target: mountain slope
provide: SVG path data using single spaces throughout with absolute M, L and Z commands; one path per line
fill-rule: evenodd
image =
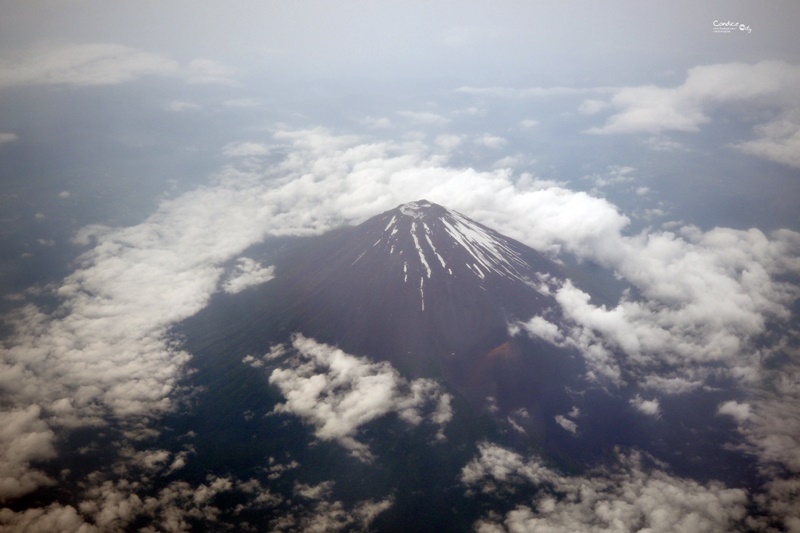
M 480 381 L 497 366 L 497 361 L 515 357 L 518 351 L 517 341 L 508 337 L 508 323 L 518 319 L 527 319 L 557 306 L 551 295 L 540 289 L 544 280 L 565 277 L 562 267 L 545 256 L 456 212 L 425 200 L 405 204 L 370 219 L 358 226 L 330 234 L 279 271 L 281 300 L 287 302 L 290 328 L 328 343 L 334 343 L 349 351 L 391 361 L 398 368 L 414 375 L 445 376 L 463 383 Z

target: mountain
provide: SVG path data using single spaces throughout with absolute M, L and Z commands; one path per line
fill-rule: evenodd
M 191 450 L 194 481 L 203 483 L 211 471 L 220 476 L 262 476 L 263 486 L 286 503 L 252 512 L 252 524 L 275 524 L 312 485 L 330 491 L 348 507 L 378 497 L 392 503 L 372 527 L 380 531 L 467 531 L 486 512 L 504 514 L 539 494 L 539 483 L 496 493 L 464 492 L 464 470 L 490 442 L 509 450 L 494 459 L 535 454 L 563 472 L 578 475 L 614 460 L 619 450 L 641 450 L 647 461 L 669 466 L 675 474 L 706 482 L 714 478 L 740 487 L 756 476 L 754 461 L 727 443 L 735 442 L 737 427 L 716 413 L 717 406 L 730 398 L 723 390 L 657 397 L 652 392 L 625 385 L 615 389 L 587 380 L 584 358 L 576 349 L 555 345 L 535 336 L 510 333 L 509 325 L 541 315 L 564 332 L 571 327 L 548 288 L 568 279 L 599 300 L 608 283 L 589 268 L 564 265 L 453 210 L 422 200 L 401 205 L 353 227 L 344 227 L 314 238 L 272 240 L 247 253 L 275 266 L 275 279 L 235 294 L 218 293 L 207 307 L 176 330 L 182 347 L 193 356 L 185 385 L 188 408 L 165 422 L 164 450 Z M 432 423 L 440 404 L 429 398 L 423 421 L 412 425 L 401 410 L 370 411 L 370 398 L 383 398 L 381 405 L 408 405 L 413 383 L 426 383 L 452 401 L 445 426 Z M 336 346 L 351 356 L 334 367 L 307 354 L 291 340 L 296 333 L 316 346 Z M 635 407 L 644 400 L 655 402 L 658 416 L 645 415 Z M 361 446 L 370 450 L 374 461 L 364 461 L 351 454 Z M 347 440 L 323 431 L 330 427 L 345 427 Z M 512 468 L 525 469 L 519 460 Z
M 559 309 L 550 292 L 542 289 L 546 280 L 565 279 L 565 268 L 544 255 L 457 212 L 424 200 L 404 204 L 355 226 L 326 235 L 280 266 L 269 299 L 285 302 L 281 312 L 286 328 L 355 353 L 390 362 L 408 375 L 443 378 L 467 395 L 482 400 L 497 389 L 498 374 L 513 373 L 524 347 L 527 359 L 550 369 L 549 380 L 558 383 L 557 373 L 578 371 L 570 354 L 540 341 L 532 351 L 528 340 L 508 335 L 508 324 Z
M 293 501 L 299 483 L 314 484 L 336 479 L 337 499 L 354 502 L 381 495 L 394 501 L 375 531 L 468 530 L 480 514 L 458 483 L 461 470 L 474 456 L 477 444 L 487 439 L 527 449 L 533 444 L 541 449 L 570 463 L 577 440 L 559 425 L 555 416 L 574 410 L 573 392 L 585 371 L 579 354 L 527 336 L 509 334 L 509 324 L 541 313 L 557 321 L 559 306 L 543 285 L 568 276 L 569 270 L 544 255 L 453 210 L 422 200 L 398 206 L 352 227 L 343 227 L 314 238 L 274 239 L 247 253 L 275 266 L 275 279 L 236 294 L 218 293 L 206 308 L 175 330 L 183 348 L 193 355 L 186 389 L 194 391 L 190 409 L 165 422 L 175 439 L 163 444 L 165 449 L 183 449 L 182 435 L 193 434 L 194 465 L 200 481 L 211 472 L 256 472 L 266 456 L 304 465 L 269 484 L 270 490 Z M 274 375 L 296 375 L 295 400 L 302 389 L 306 415 L 319 409 L 335 421 L 342 415 L 327 411 L 349 403 L 342 398 L 354 388 L 291 349 L 293 334 L 338 348 L 362 361 L 389 362 L 401 382 L 429 383 L 452 400 L 452 418 L 443 428 L 426 422 L 411 426 L 398 414 L 388 414 L 363 425 L 351 436 L 374 452 L 375 463 L 358 461 L 337 441 L 320 440 L 316 424 L 305 416 L 288 416 L 282 408 L 291 396 L 271 381 Z M 273 521 L 278 511 L 267 509 L 253 523 Z M 280 356 L 266 357 L 276 345 L 289 346 Z M 361 400 L 369 394 L 347 396 Z

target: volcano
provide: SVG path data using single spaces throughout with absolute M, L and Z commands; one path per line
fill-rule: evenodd
M 582 358 L 575 351 L 522 335 L 511 335 L 509 326 L 538 315 L 561 322 L 560 307 L 549 290 L 576 273 L 541 253 L 462 214 L 425 200 L 407 203 L 373 217 L 356 226 L 340 228 L 319 237 L 308 239 L 275 259 L 276 278 L 240 295 L 218 295 L 216 303 L 189 322 L 199 345 L 221 345 L 226 352 L 266 353 L 271 345 L 297 333 L 377 361 L 387 361 L 405 375 L 443 380 L 475 404 L 482 404 L 489 395 L 510 409 L 521 404 L 540 403 L 531 398 L 557 398 L 584 373 Z
M 353 227 L 344 228 L 320 237 L 277 263 L 277 278 L 252 294 L 247 308 L 257 307 L 259 298 L 267 308 L 252 314 L 253 328 L 272 317 L 286 333 L 298 333 L 377 360 L 385 360 L 409 376 L 443 379 L 477 402 L 499 390 L 514 391 L 514 386 L 498 386 L 498 381 L 518 380 L 519 365 L 536 364 L 543 386 L 563 382 L 581 371 L 574 355 L 545 342 L 509 335 L 509 325 L 536 315 L 557 313 L 559 308 L 547 287 L 567 277 L 565 268 L 548 257 L 457 212 L 424 200 L 404 204 Z
M 623 448 L 642 450 L 680 475 L 700 477 L 710 475 L 738 484 L 754 475 L 753 462 L 725 444 L 734 440 L 736 428 L 714 413 L 723 396 L 705 399 L 703 390 L 685 397 L 660 399 L 665 416 L 680 412 L 681 424 L 664 425 L 658 417 L 644 415 L 632 405 L 653 393 L 630 387 L 613 389 L 588 377 L 584 356 L 575 345 L 528 335 L 518 325 L 538 316 L 565 333 L 573 328 L 553 294 L 567 280 L 603 303 L 614 297 L 593 270 L 562 264 L 458 212 L 421 199 L 377 215 L 356 226 L 339 228 L 319 237 L 266 241 L 262 261 L 275 264 L 275 279 L 235 294 L 218 293 L 206 308 L 180 326 L 181 345 L 194 356 L 186 389 L 195 391 L 191 411 L 168 421 L 176 440 L 164 448 L 183 450 L 182 435 L 197 434 L 192 443 L 199 480 L 209 472 L 253 472 L 265 457 L 303 466 L 284 475 L 268 469 L 270 488 L 289 502 L 307 485 L 336 480 L 338 498 L 353 505 L 377 494 L 393 501 L 374 529 L 391 531 L 468 530 L 486 509 L 514 510 L 511 506 L 484 494 L 474 496 L 489 507 L 480 507 L 455 484 L 480 447 L 491 441 L 519 454 L 537 453 L 566 472 L 585 473 Z M 267 524 L 289 508 L 275 508 L 252 517 Z M 529 501 L 539 489 L 533 488 L 518 501 Z M 704 471 L 698 475 L 698 458 L 703 460 Z M 409 415 L 407 405 L 419 410 Z

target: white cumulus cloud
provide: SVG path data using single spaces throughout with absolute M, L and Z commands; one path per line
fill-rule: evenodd
M 253 259 L 245 257 L 237 259 L 236 269 L 230 275 L 223 285 L 224 290 L 230 294 L 235 294 L 249 287 L 264 283 L 274 279 L 274 266 L 264 267 Z
M 656 417 L 660 417 L 660 402 L 656 399 L 647 400 L 638 395 L 629 401 L 630 405 L 640 412 L 646 415 Z
M 316 436 L 323 440 L 335 440 L 362 460 L 370 460 L 372 456 L 367 446 L 355 438 L 360 427 L 394 411 L 406 422 L 417 425 L 427 418 L 440 427 L 445 426 L 452 416 L 449 397 L 436 382 L 428 379 L 406 380 L 387 362 L 372 362 L 365 358 L 357 357 L 297 334 L 291 342 L 298 355 L 290 366 L 273 370 L 268 381 L 280 389 L 287 401 L 277 406 L 274 411 L 295 414 L 314 426 Z
M 762 115 L 766 112 L 770 118 L 754 127 L 755 138 L 735 144 L 741 151 L 794 167 L 800 167 L 800 84 L 800 66 L 778 61 L 762 61 L 754 64 L 740 63 L 715 64 L 695 67 L 689 70 L 684 83 L 675 87 L 661 87 L 653 85 L 626 87 L 615 90 L 608 102 L 596 100 L 584 102 L 582 108 L 586 113 L 610 107 L 615 111 L 602 126 L 590 128 L 587 133 L 598 134 L 647 133 L 656 135 L 669 131 L 695 132 L 711 121 L 713 111 L 726 106 L 735 110 L 747 109 Z M 681 148 L 673 142 L 654 141 L 653 148 L 671 150 Z
M 715 481 L 705 485 L 689 480 L 672 476 L 662 471 L 644 468 L 639 454 L 620 455 L 616 466 L 599 469 L 582 476 L 565 476 L 547 466 L 537 457 L 527 458 L 492 443 L 484 442 L 479 445 L 478 455 L 462 469 L 461 481 L 469 490 L 492 494 L 507 500 L 516 486 L 527 485 L 539 488 L 534 499 L 529 501 L 521 500 L 516 507 L 502 516 L 490 515 L 475 523 L 475 531 L 518 532 L 551 531 L 590 531 L 621 532 L 639 530 L 658 532 L 684 531 L 709 532 L 728 530 L 745 517 L 746 492 L 739 489 L 730 489 Z

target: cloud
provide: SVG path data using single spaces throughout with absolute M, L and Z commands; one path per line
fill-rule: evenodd
M 535 161 L 521 154 L 511 155 L 502 157 L 494 162 L 492 165 L 492 169 L 513 169 L 529 167 Z
M 392 122 L 389 118 L 385 117 L 374 117 L 368 116 L 359 120 L 360 123 L 369 128 L 384 129 L 392 127 Z
M 556 423 L 565 430 L 575 435 L 577 434 L 578 428 L 577 424 L 573 421 L 567 418 L 563 415 L 557 415 L 555 418 Z
M 39 404 L 36 417 L 26 424 L 9 424 L 6 437 L 9 442 L 39 441 L 51 431 L 104 424 L 109 418 L 133 428 L 172 409 L 177 385 L 189 356 L 172 343 L 167 332 L 170 325 L 199 311 L 217 289 L 224 263 L 264 236 L 257 212 L 246 208 L 242 211 L 232 208 L 235 204 L 255 206 L 260 203 L 245 186 L 246 192 L 221 185 L 216 188 L 202 188 L 180 198 L 165 202 L 159 211 L 139 225 L 119 229 L 87 227 L 77 237 L 77 242 L 95 245 L 78 259 L 79 268 L 65 279 L 52 295 L 62 303 L 51 315 L 31 304 L 21 306 L 8 318 L 15 331 L 0 348 L 0 386 L 6 402 L 2 411 L 4 417 L 15 417 Z M 27 467 L 29 461 L 20 455 L 9 458 L 5 468 L 25 492 L 50 481 Z
M 593 115 L 598 113 L 610 107 L 610 103 L 600 100 L 592 99 L 588 99 L 583 101 L 578 108 L 578 112 L 582 114 L 589 115 Z
M 232 83 L 232 73 L 230 69 L 214 61 L 199 59 L 193 60 L 185 67 L 171 59 L 131 47 L 109 43 L 89 43 L 44 47 L 0 56 L 0 88 L 40 85 L 100 86 L 124 83 L 148 76 L 182 77 L 192 83 Z
M 792 167 L 800 168 L 800 111 L 795 109 L 795 112 L 760 125 L 756 126 L 755 131 L 757 135 L 756 139 L 735 144 L 733 145 L 743 152 Z
M 45 507 L 15 511 L 9 508 L 0 509 L 0 529 L 12 531 L 67 531 L 79 533 L 110 533 L 128 531 L 145 523 L 142 532 L 171 531 L 188 531 L 198 526 L 211 530 L 230 530 L 242 527 L 242 510 L 268 510 L 270 517 L 279 517 L 270 522 L 271 530 L 336 531 L 348 527 L 366 528 L 380 514 L 394 505 L 392 498 L 355 501 L 349 509 L 340 501 L 332 501 L 334 482 L 328 481 L 312 485 L 295 482 L 293 491 L 285 494 L 274 492 L 257 479 L 240 480 L 233 477 L 209 475 L 203 482 L 195 483 L 179 480 L 165 481 L 176 470 L 169 464 L 188 455 L 184 452 L 174 454 L 161 450 L 136 451 L 127 447 L 119 459 L 105 471 L 93 471 L 83 479 L 85 487 L 79 494 L 75 494 L 76 507 L 55 503 Z M 297 468 L 299 463 L 278 464 L 271 457 L 268 468 L 270 484 L 287 470 Z M 238 501 L 237 506 L 222 505 L 222 497 Z
M 487 112 L 484 107 L 475 106 L 471 106 L 466 108 L 460 109 L 453 112 L 454 116 L 473 117 L 485 117 Z
M 471 95 L 513 99 L 550 97 L 559 96 L 567 96 L 596 93 L 606 93 L 613 92 L 617 89 L 609 87 L 593 87 L 581 88 L 560 86 L 550 87 L 529 87 L 525 88 L 503 87 L 498 86 L 492 87 L 481 87 L 463 86 L 457 89 L 457 92 Z
M 647 400 L 638 395 L 629 401 L 630 405 L 640 412 L 646 415 L 656 417 L 656 418 L 660 417 L 660 404 L 657 399 Z
M 86 86 L 109 85 L 131 81 L 142 76 L 153 75 L 177 75 L 181 69 L 178 63 L 164 57 L 121 45 L 99 44 L 82 44 L 43 48 L 13 55 L 7 54 L 0 59 L 0 88 L 7 87 L 33 85 L 67 85 Z
M 754 64 L 732 63 L 701 66 L 690 69 L 683 84 L 676 87 L 640 86 L 617 89 L 606 104 L 617 111 L 608 118 L 604 125 L 588 129 L 587 133 L 600 134 L 650 133 L 659 134 L 668 131 L 697 132 L 704 125 L 710 122 L 714 111 L 723 107 L 736 110 L 742 108 L 772 115 L 771 119 L 754 127 L 755 139 L 734 144 L 740 151 L 800 169 L 800 96 L 800 66 L 778 61 L 762 61 Z M 653 141 L 653 149 L 671 150 L 680 149 L 674 143 Z M 592 101 L 591 109 L 603 108 L 600 101 Z
M 678 378 L 688 382 L 701 381 L 721 363 L 728 369 L 728 375 L 743 382 L 753 379 L 760 372 L 761 362 L 752 356 L 757 337 L 765 333 L 769 322 L 787 320 L 791 314 L 788 305 L 797 298 L 797 288 L 777 279 L 782 273 L 797 272 L 798 265 L 787 250 L 796 250 L 800 242 L 796 233 L 782 231 L 774 233 L 771 240 L 759 230 L 741 231 L 718 227 L 705 233 L 694 227 L 684 227 L 679 234 L 667 232 L 643 234 L 635 237 L 607 236 L 604 245 L 577 246 L 577 254 L 610 267 L 639 291 L 639 298 L 626 293 L 617 305 L 610 308 L 593 304 L 589 295 L 568 281 L 551 289 L 570 328 L 558 332 L 537 319 L 522 329 L 551 342 L 579 347 L 596 373 L 614 380 L 622 366 L 639 375 L 638 379 L 653 386 L 660 382 L 650 377 L 650 371 L 662 378 Z
M 261 107 L 263 104 L 261 100 L 257 98 L 240 98 L 238 99 L 232 99 L 226 100 L 221 104 L 225 107 L 236 108 L 252 108 Z
M 767 511 L 761 517 L 748 517 L 747 524 L 751 531 L 769 531 L 775 528 L 776 524 L 782 525 L 785 531 L 793 533 L 800 528 L 800 504 L 797 497 L 800 492 L 800 480 L 796 479 L 777 478 L 769 481 L 766 485 L 767 490 L 763 493 L 756 495 L 755 499 L 761 507 Z
M 74 507 L 52 504 L 44 508 L 33 508 L 17 513 L 7 508 L 0 509 L 0 526 L 5 526 L 7 531 L 31 532 L 46 531 L 67 531 L 77 533 L 95 533 L 99 531 L 93 524 L 86 523 Z
M 299 416 L 314 426 L 316 436 L 323 440 L 336 440 L 361 460 L 368 461 L 372 457 L 367 445 L 354 439 L 360 427 L 393 412 L 406 422 L 415 425 L 427 418 L 440 427 L 445 426 L 452 416 L 449 397 L 434 381 L 426 379 L 406 380 L 386 362 L 375 363 L 297 334 L 291 344 L 298 353 L 290 366 L 273 370 L 268 381 L 280 389 L 287 401 L 275 407 L 275 413 L 289 413 Z M 431 415 L 422 414 L 427 405 L 436 402 L 436 407 Z
M 18 140 L 18 136 L 16 134 L 12 133 L 4 132 L 0 132 L 0 146 L 17 141 Z
M 740 403 L 732 400 L 723 403 L 719 406 L 718 411 L 719 414 L 731 416 L 738 422 L 745 422 L 750 416 L 750 405 L 746 403 Z
M 42 461 L 53 458 L 56 454 L 54 446 L 55 434 L 41 418 L 41 408 L 37 405 L 32 405 L 24 409 L 0 412 L 0 502 L 23 495 L 40 486 L 52 485 L 56 483 L 42 472 L 31 467 L 32 461 Z
M 191 102 L 185 101 L 175 100 L 168 103 L 167 109 L 174 112 L 178 112 L 195 111 L 202 108 L 199 104 Z
M 223 289 L 230 294 L 236 294 L 249 287 L 267 282 L 274 278 L 274 266 L 264 267 L 254 260 L 246 257 L 242 257 L 237 260 L 236 269 L 223 284 Z
M 507 142 L 504 138 L 494 135 L 488 133 L 476 138 L 475 138 L 474 142 L 479 145 L 485 146 L 485 147 L 493 149 L 498 149 L 503 147 Z
M 298 468 L 301 465 L 296 461 L 292 461 L 287 464 L 277 463 L 273 457 L 270 457 L 268 470 L 269 474 L 268 478 L 272 480 L 280 478 L 284 472 Z
M 608 167 L 605 173 L 601 174 L 594 174 L 582 177 L 582 179 L 590 181 L 597 188 L 602 188 L 614 185 L 617 185 L 634 181 L 634 176 L 632 175 L 636 170 L 634 167 L 613 165 Z
M 476 531 L 511 531 L 515 532 L 538 531 L 623 531 L 644 530 L 658 532 L 679 531 L 714 531 L 729 530 L 745 517 L 747 498 L 743 489 L 729 489 L 717 481 L 704 484 L 672 476 L 659 470 L 645 470 L 640 454 L 619 455 L 616 465 L 595 470 L 583 476 L 564 476 L 547 466 L 537 457 L 525 458 L 516 453 L 487 442 L 479 444 L 478 455 L 461 470 L 461 482 L 470 490 L 517 502 L 517 506 L 503 516 L 489 515 L 474 524 Z M 532 486 L 538 489 L 532 502 L 512 495 L 518 486 Z
M 193 484 L 183 481 L 164 481 L 164 477 L 173 473 L 186 462 L 190 452 L 186 450 L 174 453 L 159 449 L 136 450 L 125 444 L 115 462 L 105 470 L 91 472 L 81 478 L 81 490 L 72 495 L 75 506 L 54 503 L 46 507 L 32 508 L 17 512 L 9 508 L 0 509 L 0 528 L 7 527 L 9 531 L 40 531 L 115 532 L 129 531 L 136 522 L 149 525 L 141 531 L 189 531 L 191 523 L 200 522 L 213 529 L 231 515 L 216 506 L 216 499 L 221 494 L 237 492 L 244 506 L 250 508 L 280 505 L 282 497 L 270 493 L 256 480 L 241 481 L 226 477 L 208 476 L 204 482 Z
M 269 233 L 277 235 L 320 233 L 341 224 L 355 223 L 402 202 L 425 197 L 445 204 L 538 249 L 553 253 L 567 251 L 615 270 L 641 292 L 642 300 L 625 299 L 612 310 L 595 306 L 573 285 L 553 287 L 566 314 L 594 345 L 622 349 L 635 362 L 671 346 L 666 355 L 692 360 L 721 358 L 725 350 L 764 330 L 765 317 L 788 318 L 787 302 L 793 299 L 793 290 L 773 277 L 800 268 L 792 254 L 800 247 L 800 236 L 790 231 L 777 232 L 769 237 L 758 230 L 742 231 L 719 228 L 706 232 L 690 227 L 674 232 L 655 232 L 629 236 L 622 234 L 629 220 L 605 200 L 540 181 L 527 174 L 516 178 L 506 168 L 488 172 L 443 167 L 446 158 L 427 153 L 428 147 L 420 143 L 359 143 L 357 138 L 333 135 L 321 129 L 298 132 L 276 132 L 275 140 L 288 145 L 290 156 L 267 171 L 224 170 L 217 185 L 196 190 L 162 206 L 158 213 L 139 226 L 115 231 L 97 230 L 97 247 L 83 259 L 87 266 L 69 278 L 59 293 L 77 313 L 84 305 L 99 306 L 103 301 L 87 294 L 107 295 L 121 316 L 136 314 L 161 292 L 159 277 L 184 280 L 165 290 L 180 302 L 183 297 L 176 287 L 185 287 L 188 307 L 156 322 L 161 326 L 202 306 L 221 274 L 220 263 Z M 157 288 L 142 294 L 139 288 L 144 281 Z M 84 242 L 91 242 L 92 229 L 80 234 Z
M 207 59 L 194 59 L 188 64 L 184 70 L 184 75 L 189 83 L 202 84 L 213 84 L 236 85 L 235 70 L 219 62 Z
M 669 152 L 688 151 L 688 148 L 682 144 L 666 137 L 662 136 L 653 136 L 644 141 L 644 143 L 647 147 L 655 151 L 664 152 Z
M 201 521 L 208 525 L 219 522 L 221 510 L 214 505 L 216 497 L 220 494 L 231 492 L 238 489 L 230 478 L 216 477 L 209 477 L 207 482 L 194 486 L 184 481 L 173 481 L 162 488 L 153 496 L 143 494 L 150 484 L 125 481 L 105 481 L 90 488 L 84 495 L 79 507 L 81 514 L 91 518 L 99 531 L 119 532 L 129 530 L 131 525 L 138 520 L 146 519 L 150 526 L 146 531 L 187 531 L 191 529 L 190 521 Z
M 421 125 L 438 126 L 442 126 L 448 124 L 451 120 L 436 113 L 428 112 L 400 111 L 397 114 L 412 123 Z
M 437 148 L 447 153 L 451 152 L 461 146 L 464 140 L 464 135 L 445 134 L 440 135 L 436 135 L 435 142 Z
M 543 339 L 552 344 L 562 346 L 564 345 L 564 336 L 557 325 L 547 320 L 541 316 L 534 316 L 526 322 L 513 324 L 509 328 L 512 335 L 518 334 L 520 329 L 524 329 L 529 335 Z
M 788 475 L 792 479 L 797 480 L 797 475 L 800 471 L 800 388 L 796 387 L 800 379 L 800 367 L 797 363 L 797 347 L 786 347 L 786 351 L 791 357 L 793 362 L 783 367 L 763 369 L 756 386 L 750 387 L 748 402 L 729 401 L 719 405 L 718 414 L 731 416 L 737 422 L 739 430 L 745 437 L 750 449 L 759 459 L 762 472 L 769 477 L 777 479 Z
M 252 142 L 237 142 L 227 144 L 223 149 L 223 154 L 228 157 L 236 158 L 241 157 L 257 157 L 266 156 L 271 153 L 271 147 L 262 143 Z
M 274 520 L 270 524 L 270 531 L 277 531 L 334 532 L 344 530 L 367 530 L 374 519 L 380 514 L 393 506 L 394 502 L 391 498 L 378 501 L 364 500 L 355 503 L 349 511 L 341 501 L 330 501 L 330 497 L 334 484 L 331 480 L 315 485 L 296 483 L 294 491 L 298 499 L 306 501 L 293 507 L 289 512 Z

